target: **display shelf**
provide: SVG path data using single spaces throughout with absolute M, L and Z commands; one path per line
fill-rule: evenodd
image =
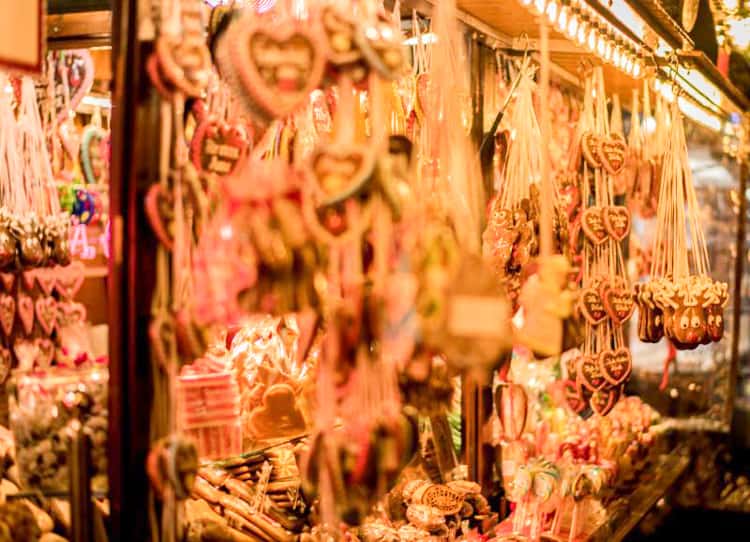
M 668 43 L 673 47 L 681 49 L 692 49 L 695 43 L 686 31 L 671 17 L 658 0 L 625 0 L 638 14 L 644 21 L 648 25 L 653 29 Z
M 596 529 L 587 540 L 591 542 L 618 542 L 624 539 L 638 524 L 648 512 L 668 491 L 689 465 L 690 458 L 686 449 L 680 448 L 668 454 L 661 455 L 655 463 L 640 476 L 633 491 L 619 495 L 606 505 L 606 520 L 600 525 Z
M 576 542 L 620 542 L 633 530 L 648 512 L 668 491 L 689 465 L 690 459 L 686 448 L 678 448 L 669 453 L 661 455 L 641 472 L 639 476 L 629 484 L 621 485 L 612 496 L 605 497 L 603 506 L 591 506 L 591 514 L 596 519 L 581 535 L 575 538 Z M 498 526 L 497 532 L 501 537 L 510 535 L 512 531 L 512 514 Z

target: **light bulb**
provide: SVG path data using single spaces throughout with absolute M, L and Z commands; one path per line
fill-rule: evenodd
M 641 62 L 638 60 L 636 60 L 633 65 L 633 76 L 634 78 L 638 78 L 640 76 L 642 68 L 641 67 Z
M 559 31 L 563 32 L 567 32 L 568 14 L 569 11 L 567 7 L 564 6 L 559 12 L 556 25 Z
M 521 0 L 523 5 L 526 6 L 530 6 L 533 0 Z
M 604 58 L 606 62 L 611 62 L 612 60 L 613 48 L 611 42 L 607 41 L 605 48 L 604 57 Z
M 545 11 L 546 4 L 545 0 L 534 0 L 534 7 L 535 9 L 539 14 L 543 14 Z
M 655 91 L 655 92 L 659 92 L 660 88 L 662 84 L 661 80 L 659 78 L 655 78 L 653 82 L 653 87 Z
M 597 34 L 596 30 L 593 26 L 588 34 L 587 43 L 588 48 L 592 51 L 595 51 L 596 47 L 597 39 Z
M 613 64 L 617 67 L 619 67 L 621 55 L 619 47 L 614 47 L 614 50 L 612 54 L 612 58 Z
M 602 58 L 604 57 L 606 49 L 606 42 L 604 36 L 600 35 L 599 35 L 597 43 L 597 48 L 596 48 L 598 55 Z
M 556 22 L 558 13 L 558 6 L 556 0 L 550 0 L 546 8 L 546 13 L 549 21 L 552 25 Z
M 586 23 L 580 23 L 578 27 L 576 38 L 579 45 L 583 46 L 586 42 L 587 31 L 587 27 Z
M 628 57 L 626 62 L 625 65 L 624 71 L 628 74 L 632 74 L 633 68 L 633 62 L 632 58 Z
M 572 39 L 576 37 L 578 32 L 579 26 L 578 18 L 575 13 L 572 13 L 568 19 L 568 22 L 566 30 L 568 36 Z

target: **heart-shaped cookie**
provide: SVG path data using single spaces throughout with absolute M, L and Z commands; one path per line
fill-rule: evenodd
M 75 49 L 54 52 L 54 76 L 55 96 L 60 98 L 55 100 L 55 108 L 59 125 L 69 120 L 70 112 L 75 111 L 83 98 L 92 88 L 94 80 L 94 63 L 90 52 L 85 49 Z M 69 99 L 66 100 L 62 98 L 67 93 Z
M 564 394 L 566 402 L 573 412 L 579 413 L 585 409 L 586 403 L 580 392 L 580 391 L 575 381 L 569 380 L 564 382 Z
M 315 150 L 311 157 L 308 172 L 309 177 L 317 188 L 318 205 L 323 207 L 336 204 L 354 195 L 363 189 L 371 177 L 374 166 L 374 154 L 367 147 L 353 144 L 349 145 L 335 144 L 337 145 L 326 145 Z
M 232 66 L 245 94 L 250 100 L 250 109 L 271 118 L 284 118 L 307 102 L 309 94 L 320 85 L 325 67 L 324 36 L 320 26 L 309 20 L 303 23 L 290 18 L 274 19 L 251 13 L 235 21 L 236 27 L 231 34 L 233 39 L 228 48 Z
M 599 390 L 593 393 L 589 400 L 589 404 L 595 413 L 601 416 L 606 416 L 613 408 L 621 396 L 621 388 L 616 387 L 603 390 Z
M 195 131 L 190 148 L 191 160 L 197 170 L 202 173 L 212 174 L 222 177 L 232 174 L 247 155 L 249 147 L 249 139 L 245 127 L 238 123 L 234 124 L 207 118 L 199 123 Z
M 581 290 L 579 300 L 579 306 L 581 314 L 591 325 L 596 326 L 603 322 L 607 316 L 607 311 L 599 292 L 595 287 L 588 287 Z
M 16 301 L 10 294 L 0 294 L 0 327 L 7 338 L 11 335 L 15 318 L 16 310 Z
M 35 343 L 37 353 L 35 361 L 35 365 L 40 368 L 49 368 L 55 356 L 55 344 L 48 338 L 36 338 Z
M 55 269 L 46 267 L 44 268 L 39 268 L 35 270 L 36 280 L 40 288 L 45 295 L 51 295 L 55 287 L 57 279 Z
M 60 295 L 66 299 L 73 299 L 80 289 L 85 279 L 85 267 L 82 262 L 76 261 L 65 267 L 56 267 L 55 271 L 57 275 L 55 288 Z
M 21 273 L 21 283 L 27 292 L 32 292 L 35 286 L 36 278 L 35 270 L 28 270 L 30 271 L 25 271 Z
M 45 334 L 49 336 L 51 335 L 55 328 L 57 323 L 57 303 L 56 299 L 50 296 L 45 297 L 40 297 L 36 299 L 35 306 L 36 312 L 35 312 L 37 321 Z
M 23 293 L 19 292 L 17 298 L 17 310 L 19 319 L 21 322 L 24 330 L 27 335 L 30 334 L 33 329 L 34 319 L 34 303 L 31 297 Z
M 614 386 L 618 386 L 626 381 L 630 375 L 632 370 L 632 359 L 629 349 L 622 347 L 612 351 L 604 351 L 599 354 L 599 363 L 601 374 L 610 385 Z
M 581 386 L 593 392 L 601 389 L 605 386 L 607 382 L 601 372 L 597 355 L 585 355 L 581 357 L 577 373 L 577 379 Z
M 88 184 L 94 184 L 98 185 L 105 184 L 107 180 L 108 167 L 106 151 L 103 145 L 107 136 L 107 132 L 100 127 L 91 124 L 85 127 L 81 137 L 80 156 L 80 160 L 85 182 Z
M 177 36 L 162 33 L 156 41 L 156 53 L 161 73 L 161 78 L 191 97 L 200 97 L 208 84 L 211 74 L 211 56 L 204 38 L 199 34 L 188 34 Z
M 78 323 L 85 322 L 87 318 L 87 311 L 85 306 L 80 303 L 69 301 L 62 301 L 57 304 L 58 311 L 57 318 L 57 323 L 58 329 L 61 328 Z
M 17 339 L 13 345 L 13 351 L 18 362 L 18 369 L 27 371 L 33 369 L 39 353 L 39 348 L 34 340 L 22 339 Z
M 12 355 L 10 350 L 4 346 L 0 345 L 0 384 L 4 384 L 8 377 L 12 366 Z
M 173 200 L 174 202 L 173 194 L 159 183 L 155 183 L 149 189 L 144 200 L 144 204 L 147 218 L 154 233 L 165 248 L 170 252 L 173 248 L 174 241 L 170 230 L 170 223 L 172 218 Z
M 581 141 L 581 151 L 587 163 L 593 168 L 599 168 L 603 166 L 599 156 L 600 137 L 592 132 L 587 132 L 583 134 Z
M 0 281 L 5 292 L 11 292 L 15 282 L 15 273 L 0 273 Z
M 635 301 L 632 292 L 626 289 L 615 287 L 610 287 L 603 293 L 603 303 L 607 313 L 615 324 L 620 325 L 627 321 L 632 316 L 635 306 Z
M 608 237 L 608 233 L 603 220 L 603 213 L 601 207 L 591 207 L 584 210 L 581 217 L 581 227 L 587 239 L 596 245 L 604 243 Z
M 603 168 L 612 175 L 617 175 L 622 171 L 625 161 L 627 146 L 625 139 L 619 134 L 613 133 L 607 138 L 602 138 L 599 140 L 598 153 L 599 160 Z
M 569 220 L 573 218 L 577 210 L 581 203 L 581 196 L 580 191 L 577 185 L 571 182 L 560 187 L 559 192 L 559 199 L 565 210 Z
M 603 208 L 602 213 L 602 217 L 605 229 L 610 236 L 617 241 L 621 241 L 627 236 L 630 231 L 631 223 L 629 210 L 623 206 L 608 206 Z
M 416 99 L 415 110 L 417 117 L 421 119 L 425 117 L 426 113 L 429 109 L 431 81 L 429 73 L 425 72 L 416 76 Z

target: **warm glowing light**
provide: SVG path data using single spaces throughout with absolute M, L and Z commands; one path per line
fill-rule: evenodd
M 550 23 L 554 24 L 557 19 L 558 11 L 558 6 L 556 0 L 549 0 L 551 1 L 547 4 L 546 11 L 547 16 Z
M 571 14 L 569 18 L 566 30 L 567 34 L 570 38 L 576 38 L 579 27 L 578 19 L 575 14 Z
M 562 32 L 567 32 L 568 14 L 569 11 L 567 7 L 564 7 L 560 10 L 557 21 L 557 25 L 558 29 Z
M 604 57 L 604 58 L 606 62 L 610 62 L 612 61 L 613 49 L 611 42 L 607 41 L 605 48 Z
M 606 48 L 606 42 L 604 37 L 600 35 L 597 42 L 597 52 L 599 56 L 603 58 L 605 54 Z
M 587 43 L 588 48 L 592 51 L 596 50 L 597 38 L 597 34 L 596 29 L 592 27 L 588 34 Z
M 631 74 L 632 74 L 633 70 L 633 59 L 629 57 L 628 56 L 624 69 L 626 73 Z
M 642 68 L 641 67 L 641 63 L 640 61 L 636 61 L 633 66 L 633 77 L 637 78 L 640 76 Z
M 577 34 L 576 38 L 579 44 L 583 46 L 586 42 L 587 29 L 585 23 L 581 23 L 578 28 Z
M 612 60 L 614 65 L 618 67 L 619 67 L 621 55 L 619 47 L 615 47 L 613 52 L 612 55 Z
M 545 4 L 546 4 L 545 0 L 534 0 L 534 7 L 537 12 L 541 14 L 545 12 Z

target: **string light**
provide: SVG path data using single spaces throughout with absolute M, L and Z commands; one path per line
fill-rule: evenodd
M 578 17 L 574 13 L 569 16 L 567 27 L 566 30 L 567 35 L 572 39 L 576 37 L 578 32 L 579 24 Z
M 569 10 L 567 6 L 563 6 L 560 10 L 557 20 L 556 25 L 558 29 L 562 32 L 567 32 L 568 14 Z
M 596 27 L 592 26 L 588 34 L 587 42 L 586 43 L 589 49 L 593 52 L 596 50 L 597 38 L 597 34 Z
M 550 0 L 546 8 L 546 12 L 548 19 L 551 24 L 554 24 L 557 19 L 558 13 L 558 6 L 556 0 Z
M 598 12 L 593 10 L 583 0 L 520 0 L 522 4 L 535 14 L 546 18 L 560 33 L 597 56 L 603 61 L 611 64 L 631 77 L 637 78 L 644 74 L 644 65 L 639 56 L 640 46 L 614 26 Z
M 582 46 L 586 43 L 587 29 L 587 25 L 585 21 L 581 21 L 578 26 L 576 38 L 578 43 Z
M 600 34 L 598 38 L 597 45 L 597 52 L 600 57 L 604 58 L 606 50 L 606 43 L 605 38 L 604 36 Z
M 640 77 L 642 69 L 640 60 L 636 60 L 634 63 L 633 68 L 633 77 L 636 78 Z

